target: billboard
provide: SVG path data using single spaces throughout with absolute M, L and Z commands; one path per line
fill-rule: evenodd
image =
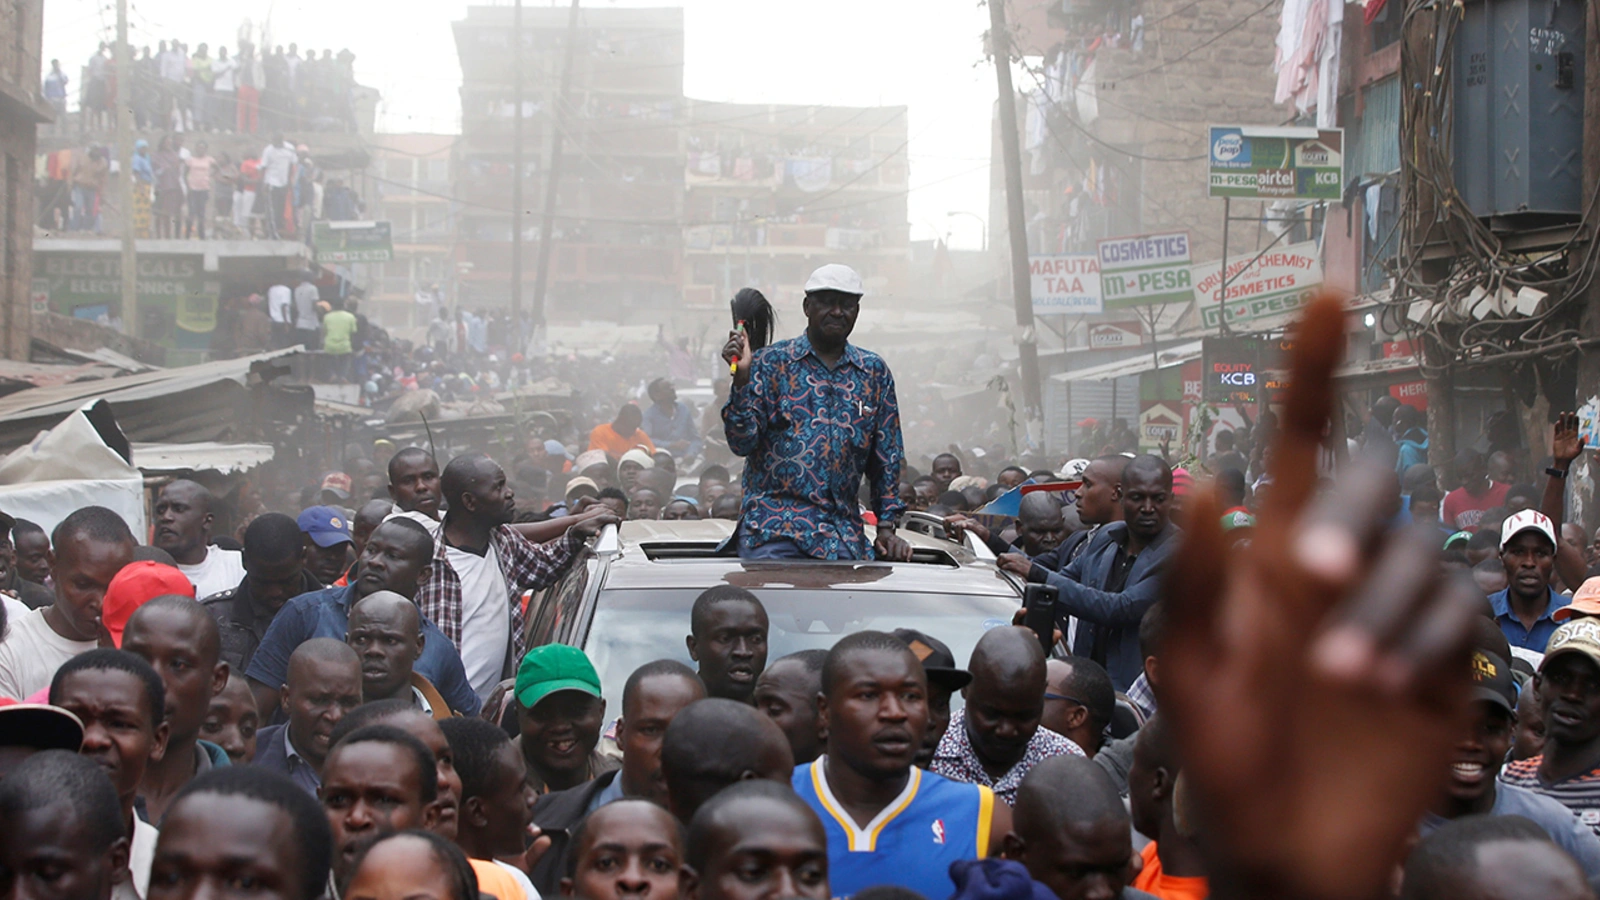
M 1286 127 L 1211 126 L 1208 154 L 1209 196 L 1272 200 L 1283 199 L 1340 199 L 1343 189 L 1343 129 Z
M 1030 257 L 1031 292 L 1034 315 L 1059 314 L 1097 314 L 1103 312 L 1099 269 L 1097 256 L 1077 253 L 1077 255 L 1042 255 Z
M 1104 239 L 1097 242 L 1097 256 L 1101 279 L 1101 293 L 1105 308 L 1119 308 L 1187 302 L 1193 299 L 1189 237 L 1187 231 Z
M 393 258 L 390 222 L 354 221 L 314 222 L 312 240 L 316 261 L 320 263 L 386 262 Z
M 1229 327 L 1238 330 L 1269 330 L 1287 324 L 1310 299 L 1324 280 L 1317 242 L 1304 242 L 1228 260 L 1227 300 L 1223 302 L 1221 261 L 1194 265 L 1192 275 L 1195 297 L 1204 329 L 1215 329 L 1224 316 Z
M 1143 325 L 1138 322 L 1106 322 L 1090 326 L 1088 330 L 1088 345 L 1090 349 L 1115 349 L 1141 346 L 1143 342 Z

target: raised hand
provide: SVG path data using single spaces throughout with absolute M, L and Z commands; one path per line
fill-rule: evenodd
M 1387 471 L 1355 469 L 1328 496 L 1316 499 L 1318 445 L 1335 396 L 1331 375 L 1342 351 L 1342 305 L 1327 295 L 1311 304 L 1297 333 L 1289 392 L 1271 460 L 1272 488 L 1249 546 L 1231 549 L 1222 536 L 1215 499 L 1201 491 L 1189 520 L 1194 524 L 1165 582 L 1169 623 L 1161 650 L 1160 709 L 1176 729 L 1217 897 L 1348 900 L 1381 896 L 1421 813 L 1440 790 L 1467 705 L 1467 658 L 1474 593 L 1469 585 L 1443 580 L 1436 560 L 1438 535 L 1388 530 L 1396 502 Z
M 1586 440 L 1580 433 L 1579 418 L 1576 412 L 1563 412 L 1558 414 L 1557 420 L 1553 427 L 1552 448 L 1553 467 L 1565 469 L 1585 450 Z

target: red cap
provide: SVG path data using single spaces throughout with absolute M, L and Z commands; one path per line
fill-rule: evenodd
M 102 623 L 110 635 L 115 646 L 120 647 L 124 628 L 134 612 L 146 602 L 158 596 L 177 595 L 195 598 L 195 589 L 184 574 L 173 566 L 148 560 L 129 563 L 110 581 L 102 603 Z
M 1180 467 L 1173 470 L 1173 493 L 1175 497 L 1184 498 L 1190 493 L 1194 485 L 1194 479 L 1185 468 Z

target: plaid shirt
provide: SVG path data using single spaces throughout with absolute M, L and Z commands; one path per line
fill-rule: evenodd
M 1146 720 L 1155 716 L 1157 709 L 1156 698 L 1144 673 L 1141 673 L 1130 686 L 1126 693 L 1127 698 L 1140 709 Z
M 542 544 L 534 544 L 505 525 L 491 531 L 490 539 L 508 588 L 513 656 L 519 661 L 525 648 L 525 610 L 519 601 L 522 590 L 542 590 L 560 577 L 574 561 L 584 541 L 572 532 Z M 461 580 L 448 561 L 447 546 L 441 528 L 429 579 L 418 587 L 415 602 L 419 609 L 460 650 L 463 603 Z
M 991 778 L 971 744 L 966 714 L 964 709 L 952 722 L 937 747 L 929 770 L 950 779 L 991 788 L 996 798 L 1010 806 L 1014 804 L 1021 781 L 1031 768 L 1046 759 L 1062 755 L 1086 756 L 1085 752 L 1073 741 L 1042 726 L 1038 728 L 1029 743 L 1021 760 L 998 780 Z

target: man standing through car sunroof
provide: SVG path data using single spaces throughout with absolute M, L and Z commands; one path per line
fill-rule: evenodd
M 847 342 L 858 317 L 864 289 L 860 275 L 848 266 L 828 263 L 812 273 L 805 286 L 806 332 L 799 337 L 775 343 L 753 354 L 743 329 L 732 331 L 721 356 L 733 366 L 733 384 L 722 415 L 730 450 L 746 459 L 743 502 L 738 525 L 739 554 L 745 559 L 910 559 L 910 546 L 894 532 L 904 506 L 896 493 L 905 455 L 892 373 L 882 358 Z M 868 478 L 872 505 L 878 520 L 876 540 L 867 542 L 857 499 L 863 474 Z

